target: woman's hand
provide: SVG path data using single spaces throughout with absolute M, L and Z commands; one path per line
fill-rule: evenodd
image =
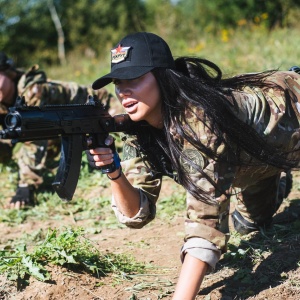
M 103 173 L 113 173 L 120 168 L 120 160 L 118 155 L 115 150 L 114 142 L 114 138 L 112 136 L 108 136 L 104 142 L 107 147 L 99 147 L 92 149 L 86 151 L 87 156 L 89 164 L 92 168 L 99 170 L 102 170 Z M 109 165 L 109 168 L 104 167 Z
M 98 167 L 102 167 L 106 165 L 111 164 L 113 161 L 114 155 L 112 149 L 108 147 L 99 147 L 97 148 L 88 150 L 91 155 L 93 161 L 95 166 Z M 109 146 L 113 144 L 114 142 L 114 140 L 112 136 L 108 136 L 105 141 L 105 145 Z

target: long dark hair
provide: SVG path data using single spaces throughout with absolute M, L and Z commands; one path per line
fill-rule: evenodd
M 280 169 L 288 169 L 296 166 L 296 162 L 288 159 L 287 155 L 266 142 L 264 138 L 257 133 L 254 128 L 237 118 L 234 112 L 237 107 L 233 92 L 241 90 L 244 86 L 283 89 L 266 78 L 277 71 L 275 70 L 226 78 L 222 78 L 222 72 L 218 66 L 208 60 L 188 57 L 181 57 L 175 60 L 176 70 L 159 68 L 152 71 L 159 85 L 163 102 L 164 127 L 165 133 L 164 140 L 157 138 L 158 142 L 171 161 L 173 166 L 177 173 L 179 183 L 183 185 L 195 198 L 207 203 L 216 204 L 207 193 L 196 186 L 188 172 L 182 166 L 182 159 L 184 159 L 216 187 L 214 181 L 196 164 L 182 152 L 182 141 L 186 140 L 196 149 L 215 161 L 225 161 L 234 166 L 250 165 L 251 163 L 242 159 L 240 154 L 243 149 L 249 156 L 255 158 L 256 164 L 271 165 Z M 215 137 L 214 141 L 202 142 L 189 123 L 189 118 L 191 116 L 201 123 L 208 132 Z M 226 157 L 208 144 L 213 142 L 216 146 L 223 145 L 228 149 Z M 200 109 L 204 114 L 197 115 Z M 172 133 L 168 130 L 173 127 Z

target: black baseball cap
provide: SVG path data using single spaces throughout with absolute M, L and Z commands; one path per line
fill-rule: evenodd
M 92 85 L 93 90 L 99 89 L 112 82 L 112 78 L 121 79 L 135 79 L 149 72 L 155 68 L 166 68 L 175 69 L 175 63 L 171 51 L 167 43 L 160 37 L 152 33 L 144 32 L 140 32 L 128 35 L 119 42 L 116 47 L 111 50 L 111 72 L 108 74 L 96 80 Z

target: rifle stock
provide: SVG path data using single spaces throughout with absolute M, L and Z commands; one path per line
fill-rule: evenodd
M 106 147 L 103 142 L 110 132 L 130 132 L 133 127 L 133 123 L 127 114 L 122 114 L 112 117 L 107 110 L 95 96 L 89 96 L 88 102 L 84 104 L 49 105 L 41 106 L 26 106 L 24 98 L 18 97 L 15 107 L 11 107 L 5 118 L 5 122 L 6 128 L 0 132 L 0 139 L 11 139 L 13 144 L 19 142 L 50 139 L 61 138 L 61 155 L 57 174 L 53 183 L 54 190 L 62 200 L 70 201 L 73 197 L 78 181 L 81 163 L 82 151 L 99 146 Z M 92 138 L 93 144 L 88 147 L 87 138 Z M 102 173 L 107 173 L 108 169 L 102 169 Z

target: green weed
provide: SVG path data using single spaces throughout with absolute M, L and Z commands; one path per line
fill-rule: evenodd
M 46 266 L 53 265 L 63 266 L 71 270 L 82 271 L 87 272 L 96 277 L 105 276 L 109 273 L 113 273 L 117 276 L 124 278 L 128 274 L 141 273 L 145 270 L 145 265 L 135 262 L 131 256 L 108 253 L 102 254 L 91 241 L 84 237 L 84 230 L 80 228 L 75 229 L 67 228 L 63 231 L 59 231 L 55 229 L 49 229 L 44 240 L 39 242 L 33 247 L 31 251 L 28 251 L 27 247 L 24 243 L 14 247 L 9 245 L 3 248 L 0 252 L 0 274 L 6 274 L 9 280 L 16 280 L 25 279 L 30 275 L 41 281 L 46 281 L 51 279 L 51 275 Z

